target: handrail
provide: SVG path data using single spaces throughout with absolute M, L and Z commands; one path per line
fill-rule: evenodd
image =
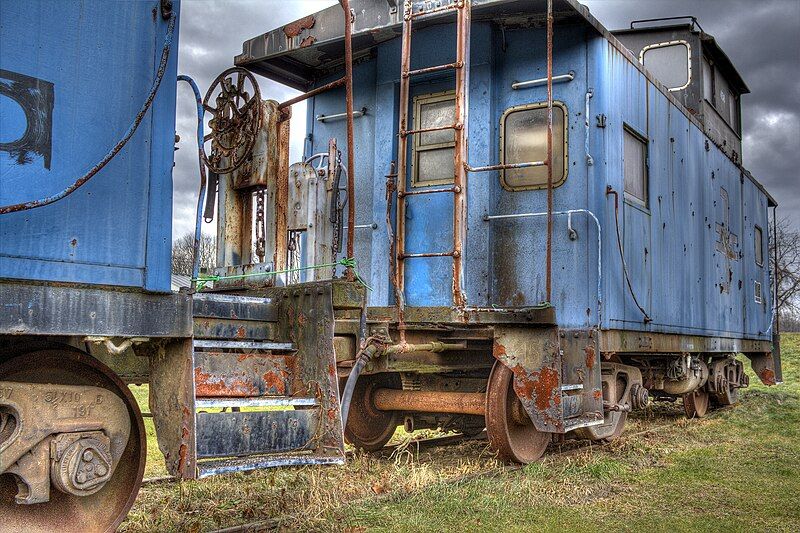
M 572 228 L 571 221 L 572 215 L 580 213 L 585 214 L 593 220 L 597 229 L 597 252 L 598 256 L 597 279 L 597 300 L 598 322 L 597 327 L 601 328 L 602 306 L 602 295 L 601 291 L 602 269 L 602 247 L 601 228 L 599 220 L 595 214 L 591 211 L 586 209 L 573 209 L 561 211 L 520 213 L 502 215 L 491 215 L 485 214 L 482 219 L 487 222 L 495 220 L 502 220 L 542 216 L 555 215 L 568 215 L 568 229 L 570 237 L 576 234 Z

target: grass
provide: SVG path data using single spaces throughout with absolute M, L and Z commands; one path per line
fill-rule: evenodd
M 200 531 L 260 520 L 272 520 L 271 525 L 280 529 L 327 531 L 357 531 L 520 530 L 524 529 L 589 531 L 597 529 L 667 531 L 800 531 L 800 334 L 783 336 L 784 385 L 765 388 L 750 371 L 751 387 L 742 391 L 740 404 L 699 420 L 685 420 L 680 405 L 660 403 L 630 417 L 625 436 L 609 446 L 584 448 L 574 453 L 552 455 L 573 444 L 553 445 L 549 456 L 521 470 L 480 477 L 470 476 L 499 466 L 481 440 L 419 452 L 410 447 L 389 457 L 357 455 L 344 467 L 280 469 L 212 478 L 204 481 L 145 486 L 122 530 L 131 531 Z M 148 450 L 148 475 L 159 475 L 162 461 L 153 466 L 156 449 Z

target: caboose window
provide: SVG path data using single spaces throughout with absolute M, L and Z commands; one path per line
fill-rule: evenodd
M 501 122 L 500 156 L 502 164 L 508 164 L 538 161 L 545 161 L 547 157 L 547 102 L 512 107 L 504 113 Z M 561 185 L 567 177 L 567 136 L 565 120 L 566 108 L 562 102 L 553 102 L 553 167 L 552 178 L 554 187 Z M 547 168 L 542 166 L 517 169 L 509 169 L 501 171 L 501 183 L 504 188 L 514 191 L 545 188 L 547 184 Z
M 640 55 L 640 62 L 662 83 L 671 91 L 684 90 L 689 85 L 691 78 L 691 56 L 689 44 L 685 41 L 679 40 L 650 45 L 643 48 Z
M 764 255 L 763 244 L 763 231 L 759 226 L 755 226 L 754 237 L 755 261 L 758 266 L 763 266 Z
M 412 186 L 424 186 L 451 183 L 454 179 L 454 147 L 455 143 L 454 130 L 446 129 L 437 131 L 417 134 L 413 136 L 412 153 Z M 451 125 L 455 123 L 455 95 L 453 91 L 418 96 L 414 98 L 413 128 L 417 130 Z
M 627 126 L 624 127 L 624 144 L 623 151 L 624 173 L 624 190 L 627 198 L 646 207 L 648 203 L 648 183 L 647 160 L 647 141 Z

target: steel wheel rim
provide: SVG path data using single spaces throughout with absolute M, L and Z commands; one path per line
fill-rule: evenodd
M 27 353 L 8 360 L 0 364 L 0 379 L 46 383 L 55 383 L 54 379 L 47 379 L 60 372 L 65 384 L 78 384 L 100 386 L 114 391 L 127 405 L 131 421 L 131 431 L 127 445 L 113 476 L 99 492 L 90 496 L 82 497 L 69 496 L 52 487 L 50 503 L 18 506 L 13 500 L 17 487 L 10 475 L 0 476 L 0 514 L 3 518 L 3 527 L 13 531 L 57 531 L 61 532 L 114 531 L 122 523 L 135 500 L 143 478 L 146 456 L 146 435 L 140 411 L 136 402 L 126 385 L 117 378 L 110 369 L 92 357 L 67 347 L 62 349 L 48 349 Z
M 498 361 L 494 366 L 490 375 L 487 390 L 486 424 L 489 442 L 491 446 L 497 453 L 499 459 L 505 462 L 511 462 L 523 464 L 531 463 L 541 458 L 550 440 L 550 434 L 536 430 L 532 422 L 528 424 L 520 424 L 513 419 L 512 411 L 519 400 L 513 388 L 513 372 L 506 366 Z
M 708 410 L 709 404 L 709 392 L 699 389 L 685 395 L 684 395 L 683 400 L 685 413 L 688 418 L 701 418 L 705 416 Z
M 345 439 L 350 444 L 359 449 L 370 452 L 380 450 L 390 440 L 400 423 L 400 413 L 395 411 L 390 412 L 378 410 L 373 404 L 371 396 L 373 391 L 378 388 L 402 388 L 398 378 L 395 374 L 383 373 L 382 374 L 366 375 L 360 376 L 353 392 L 349 413 L 344 432 Z

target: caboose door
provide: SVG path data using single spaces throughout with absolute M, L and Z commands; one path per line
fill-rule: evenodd
M 407 306 L 447 306 L 452 304 L 453 258 L 445 254 L 453 249 L 453 194 L 432 192 L 453 186 L 455 171 L 454 164 L 455 132 L 452 128 L 416 134 L 407 143 L 406 155 L 407 161 L 405 176 L 397 178 L 405 180 L 404 223 L 398 234 L 398 239 L 404 239 L 400 246 L 404 252 L 405 298 Z M 446 126 L 455 123 L 455 90 L 445 90 L 451 83 L 420 83 L 411 87 L 408 124 L 412 130 L 431 129 Z

